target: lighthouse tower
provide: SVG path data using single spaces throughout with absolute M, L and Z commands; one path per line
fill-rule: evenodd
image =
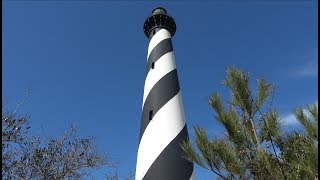
M 176 26 L 174 19 L 166 14 L 166 9 L 160 7 L 153 10 L 151 16 L 147 18 L 144 24 L 144 33 L 150 39 L 147 58 L 146 76 L 144 90 L 140 135 L 140 141 L 138 150 L 136 170 L 136 180 L 185 180 L 194 179 L 193 167 L 193 163 L 186 160 L 183 156 L 183 151 L 179 144 L 188 139 L 188 135 L 181 95 L 171 38 L 175 34 Z

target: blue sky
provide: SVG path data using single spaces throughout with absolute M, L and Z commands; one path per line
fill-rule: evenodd
M 83 0 L 65 1 L 43 1 L 3 0 L 2 12 L 2 98 L 12 107 L 30 91 L 28 101 L 23 105 L 20 114 L 28 113 L 31 117 L 32 133 L 56 137 L 72 124 L 77 127 L 80 136 L 95 136 L 100 149 L 109 153 L 112 159 L 120 163 L 120 174 L 126 175 L 135 168 L 139 136 L 141 112 L 148 40 L 142 29 L 144 21 L 155 7 L 164 6 L 177 23 L 177 31 L 173 39 L 173 44 L 186 118 L 189 129 L 197 125 L 204 127 L 213 135 L 218 135 L 224 132 L 213 118 L 213 112 L 208 103 L 208 97 L 214 92 L 220 92 L 226 99 L 229 92 L 221 83 L 225 75 L 226 68 L 234 65 L 251 74 L 253 80 L 260 76 L 277 85 L 274 100 L 274 106 L 279 109 L 281 116 L 289 118 L 294 107 L 318 102 L 318 2 L 314 0 L 232 1 L 143 1 L 87 1 Z M 198 179 L 210 179 L 211 174 L 197 167 L 196 171 Z M 103 179 L 108 169 L 102 169 L 93 174 L 94 179 Z M 188 131 L 191 137 L 193 132 Z

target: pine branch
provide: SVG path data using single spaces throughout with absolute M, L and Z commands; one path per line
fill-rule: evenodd
M 273 143 L 272 138 L 269 132 L 268 127 L 266 124 L 265 120 L 266 119 L 262 118 L 264 124 L 266 128 L 266 131 L 271 143 L 272 147 L 278 163 L 281 169 L 282 174 L 284 178 L 284 179 L 288 179 L 287 178 L 283 169 L 283 167 L 275 150 L 274 144 Z M 263 115 L 261 111 L 260 112 L 260 107 L 256 107 L 258 112 L 259 112 L 262 117 Z M 251 95 L 250 94 L 251 98 L 252 99 L 253 99 Z

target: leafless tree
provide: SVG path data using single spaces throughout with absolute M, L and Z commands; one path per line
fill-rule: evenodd
M 24 100 L 19 103 L 14 111 L 8 111 L 4 109 L 4 105 L 2 105 L 2 175 L 3 179 L 82 179 L 86 177 L 94 170 L 104 166 L 111 167 L 115 165 L 109 161 L 107 154 L 100 152 L 95 144 L 95 139 L 92 137 L 88 137 L 82 138 L 77 135 L 76 129 L 72 127 L 57 138 L 46 138 L 30 135 L 29 131 L 29 116 L 18 116 L 17 112 Z

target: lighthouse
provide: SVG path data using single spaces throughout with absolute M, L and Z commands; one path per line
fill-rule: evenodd
M 142 108 L 142 113 L 140 133 L 140 138 L 137 157 L 136 172 L 136 180 L 187 180 L 194 179 L 194 168 L 193 163 L 185 159 L 181 145 L 182 142 L 188 139 L 188 135 L 178 77 L 172 43 L 171 39 L 174 35 L 176 31 L 176 25 L 174 19 L 168 15 L 164 8 L 159 7 L 153 10 L 151 16 L 146 19 L 143 27 L 145 35 L 150 39 L 148 49 L 146 71 Z

